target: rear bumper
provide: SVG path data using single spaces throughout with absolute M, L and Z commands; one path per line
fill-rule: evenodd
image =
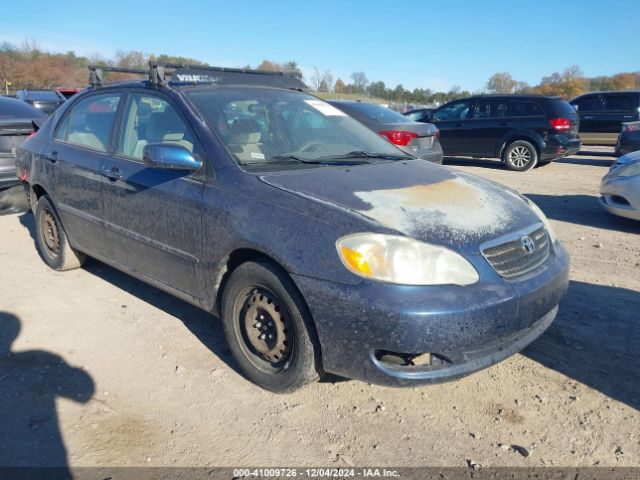
M 581 138 L 572 138 L 562 135 L 554 135 L 548 137 L 540 153 L 540 160 L 547 161 L 578 153 L 581 147 Z
M 434 144 L 432 148 L 426 151 L 422 150 L 417 151 L 410 148 L 404 147 L 400 147 L 402 150 L 411 155 L 441 165 L 443 162 L 443 151 L 441 146 L 439 142 Z
M 293 278 L 307 301 L 316 325 L 322 348 L 323 365 L 326 371 L 347 377 L 390 386 L 411 386 L 440 382 L 464 376 L 493 364 L 521 350 L 539 336 L 555 318 L 558 305 L 568 286 L 568 258 L 563 248 L 557 244 L 548 260 L 535 271 L 518 281 L 495 279 L 467 287 L 451 286 L 417 287 L 383 284 L 365 281 L 358 285 L 345 285 L 294 275 Z M 380 359 L 380 352 L 394 352 L 411 355 L 429 353 L 447 361 L 424 366 L 408 366 L 394 365 Z

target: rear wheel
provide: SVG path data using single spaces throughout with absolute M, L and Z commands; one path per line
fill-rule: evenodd
M 69 244 L 68 239 L 59 218 L 47 196 L 43 195 L 38 200 L 35 212 L 36 240 L 36 245 L 39 253 L 44 262 L 50 267 L 55 270 L 60 271 L 68 270 L 80 267 L 85 262 L 85 255 L 80 252 L 75 251 Z
M 224 290 L 222 300 L 222 317 L 225 334 L 230 349 L 240 368 L 247 378 L 263 388 L 276 392 L 291 392 L 319 379 L 322 373 L 319 346 L 310 315 L 302 297 L 289 277 L 277 267 L 268 262 L 260 261 L 243 263 L 233 272 Z
M 525 171 L 534 167 L 538 161 L 538 155 L 534 146 L 529 142 L 522 140 L 518 140 L 508 145 L 505 149 L 503 155 L 503 160 L 505 164 L 510 170 L 519 171 Z

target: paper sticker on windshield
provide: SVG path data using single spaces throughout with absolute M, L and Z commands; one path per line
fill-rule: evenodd
M 306 103 L 323 114 L 327 116 L 346 116 L 346 114 L 340 110 L 333 106 L 325 102 L 318 100 L 304 100 Z
M 253 152 L 252 151 L 250 155 L 252 159 L 265 159 L 265 155 L 261 153 Z

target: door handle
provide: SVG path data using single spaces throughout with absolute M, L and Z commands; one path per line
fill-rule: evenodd
M 54 163 L 56 163 L 58 159 L 58 153 L 57 151 L 53 151 L 48 155 L 47 154 L 46 158 L 49 162 Z
M 122 176 L 118 168 L 117 167 L 113 167 L 109 169 L 108 168 L 104 168 L 101 170 L 101 174 L 105 177 L 112 181 L 116 181 L 122 178 Z
M 511 126 L 511 123 L 509 122 L 503 122 L 498 125 L 502 127 L 507 126 Z
M 464 123 L 459 123 L 455 124 L 455 127 L 464 127 L 467 125 Z
M 594 119 L 594 116 L 584 116 L 585 121 L 586 120 L 589 120 Z

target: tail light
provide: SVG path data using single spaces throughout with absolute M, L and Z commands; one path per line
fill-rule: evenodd
M 414 132 L 398 130 L 379 131 L 380 135 L 384 137 L 390 142 L 395 145 L 406 146 L 410 143 L 413 138 L 417 138 L 418 134 Z
M 36 131 L 32 131 L 27 137 L 27 139 L 29 139 L 35 135 L 36 133 Z
M 553 118 L 555 119 L 550 119 L 549 122 L 554 129 L 558 131 L 569 131 L 571 127 L 571 122 L 569 119 L 565 118 Z
M 640 130 L 640 125 L 638 124 L 623 124 L 622 127 L 622 132 L 629 132 L 636 131 Z
M 434 136 L 435 136 L 435 138 L 439 139 L 440 137 L 440 130 L 436 128 Z

